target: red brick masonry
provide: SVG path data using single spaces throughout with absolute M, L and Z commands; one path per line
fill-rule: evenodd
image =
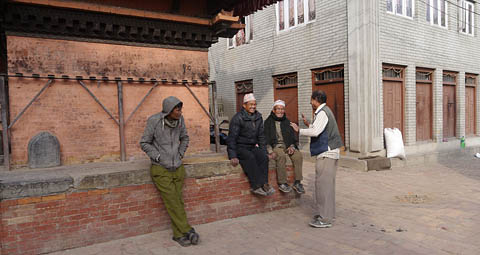
M 170 228 L 170 221 L 160 197 L 152 183 L 144 184 L 70 192 L 44 196 L 30 197 L 1 201 L 1 254 L 37 254 L 90 245 L 96 243 L 138 235 Z M 190 177 L 185 180 L 184 195 L 189 222 L 194 225 L 280 209 L 294 206 L 296 194 L 292 193 L 284 194 L 277 191 L 272 197 L 259 197 L 251 194 L 246 176 L 238 171 L 225 175 L 201 178 Z M 270 182 L 277 189 L 275 170 L 270 170 L 269 175 Z M 288 169 L 289 180 L 293 181 L 293 169 Z

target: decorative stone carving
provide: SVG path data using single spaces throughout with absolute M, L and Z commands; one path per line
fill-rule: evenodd
M 35 136 L 31 139 L 28 145 L 28 163 L 30 168 L 39 168 L 59 166 L 60 164 L 60 147 L 58 139 L 53 135 L 48 132 L 41 132 Z

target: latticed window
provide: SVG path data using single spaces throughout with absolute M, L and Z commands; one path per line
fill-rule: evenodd
M 403 68 L 399 68 L 392 66 L 384 66 L 382 71 L 383 77 L 383 78 L 402 79 L 403 79 L 404 76 L 403 71 L 404 70 Z
M 416 72 L 416 80 L 419 81 L 432 82 L 433 80 L 433 71 L 432 71 L 421 70 Z
M 446 84 L 456 84 L 456 74 L 454 73 L 450 73 L 450 72 L 448 73 L 444 73 L 443 76 L 443 83 Z
M 470 74 L 466 74 L 465 77 L 465 83 L 468 87 L 468 85 L 472 86 L 476 86 L 476 79 L 477 75 Z
M 273 77 L 275 86 L 276 88 L 289 87 L 293 87 L 297 86 L 298 82 L 297 74 L 295 73 L 291 73 L 293 74 L 288 74 L 275 76 Z
M 331 68 L 319 70 L 316 70 L 312 71 L 314 75 L 314 81 L 317 82 L 329 82 L 339 80 L 339 81 L 344 79 L 344 71 L 343 67 L 339 67 L 335 68 Z
M 315 0 L 285 0 L 283 1 L 279 1 L 276 6 L 277 14 L 277 27 L 278 31 L 286 30 L 297 26 L 303 24 L 313 21 L 316 17 L 315 8 Z
M 236 92 L 239 93 L 252 93 L 253 91 L 253 80 L 247 80 L 243 81 L 239 81 L 235 82 Z

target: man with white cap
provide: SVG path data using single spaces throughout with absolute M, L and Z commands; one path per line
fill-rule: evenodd
M 273 109 L 269 116 L 266 120 L 264 124 L 267 147 L 270 159 L 275 160 L 277 173 L 277 178 L 279 190 L 286 193 L 291 191 L 293 189 L 300 194 L 306 193 L 301 183 L 302 177 L 302 171 L 303 159 L 302 154 L 298 149 L 298 139 L 293 129 L 290 125 L 290 120 L 286 117 L 285 110 L 286 106 L 284 100 L 278 100 L 274 102 Z M 294 167 L 295 181 L 292 187 L 290 187 L 287 182 L 286 165 L 286 160 L 287 154 L 290 158 Z
M 253 193 L 259 195 L 265 196 L 274 194 L 274 189 L 268 183 L 268 158 L 267 154 L 262 115 L 256 109 L 256 100 L 253 93 L 244 95 L 243 107 L 240 112 L 236 113 L 231 119 L 229 127 L 229 134 L 227 140 L 227 148 L 228 156 L 231 162 L 232 166 L 236 166 L 240 164 L 249 181 Z

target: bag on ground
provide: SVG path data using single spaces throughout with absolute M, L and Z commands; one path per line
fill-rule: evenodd
M 405 159 L 405 153 L 403 141 L 402 134 L 400 130 L 396 128 L 392 129 L 393 128 L 385 128 L 384 131 L 385 140 L 387 153 L 387 158 L 392 158 L 397 157 L 403 159 Z

